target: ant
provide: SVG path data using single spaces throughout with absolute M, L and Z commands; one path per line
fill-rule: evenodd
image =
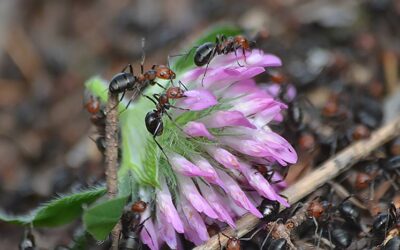
M 138 200 L 124 213 L 121 219 L 122 229 L 121 231 L 123 239 L 124 240 L 120 243 L 124 245 L 120 249 L 128 250 L 133 249 L 138 249 L 138 243 L 140 231 L 142 230 L 144 223 L 151 217 L 149 217 L 141 222 L 141 216 L 147 208 L 147 203 L 143 201 Z
M 374 219 L 371 231 L 376 235 L 382 235 L 382 234 L 386 235 L 387 231 L 387 229 L 392 227 L 392 226 L 396 224 L 399 219 L 399 215 L 395 206 L 392 202 L 387 212 L 379 213 Z
M 163 124 L 162 117 L 165 113 L 172 122 L 173 120 L 169 113 L 167 112 L 170 108 L 174 108 L 184 110 L 189 110 L 183 108 L 177 107 L 169 103 L 170 99 L 178 99 L 186 97 L 182 88 L 174 86 L 170 86 L 164 94 L 153 94 L 153 98 L 145 95 L 145 97 L 152 101 L 156 105 L 156 109 L 153 110 L 147 113 L 145 118 L 145 122 L 147 130 L 153 135 L 153 139 L 161 150 L 166 157 L 166 155 L 163 149 L 156 139 L 156 137 L 162 135 L 164 126 Z M 182 82 L 178 82 L 181 84 L 184 86 Z
M 91 115 L 90 119 L 92 123 L 96 126 L 98 133 L 103 136 L 105 135 L 105 131 L 106 113 L 101 105 L 99 98 L 92 95 L 90 95 L 89 99 L 84 105 L 86 109 Z
M 106 149 L 105 136 L 105 132 L 106 114 L 104 110 L 105 109 L 101 107 L 101 104 L 99 98 L 92 95 L 90 95 L 89 100 L 83 105 L 87 108 L 86 109 L 91 115 L 90 119 L 93 124 L 96 128 L 99 135 L 100 136 L 95 139 L 89 137 L 96 145 L 99 151 L 104 155 L 105 149 Z
M 114 76 L 111 80 L 109 85 L 109 89 L 110 93 L 114 94 L 118 94 L 122 93 L 121 100 L 122 100 L 127 90 L 128 91 L 135 91 L 135 90 L 139 92 L 145 89 L 149 85 L 153 86 L 157 84 L 161 88 L 165 89 L 165 87 L 156 81 L 156 78 L 167 80 L 171 81 L 176 78 L 175 72 L 168 67 L 164 65 L 153 65 L 150 70 L 144 71 L 145 54 L 144 49 L 145 40 L 142 38 L 142 60 L 140 65 L 141 69 L 141 73 L 135 76 L 132 65 L 128 64 L 122 71 Z M 136 95 L 132 95 L 134 96 L 128 101 L 127 108 L 130 103 Z M 129 72 L 125 71 L 129 68 Z
M 221 35 L 217 35 L 215 42 L 206 42 L 198 46 L 193 47 L 189 52 L 183 55 L 189 55 L 193 49 L 196 49 L 194 55 L 194 61 L 195 65 L 200 67 L 206 65 L 205 71 L 202 80 L 202 86 L 209 65 L 212 59 L 217 55 L 226 55 L 229 53 L 234 52 L 237 59 L 237 49 L 241 48 L 246 63 L 246 50 L 250 50 L 255 47 L 255 41 L 251 41 L 242 35 L 230 36 Z M 240 67 L 244 67 L 240 64 L 238 60 L 237 62 Z M 182 54 L 171 56 L 181 56 Z

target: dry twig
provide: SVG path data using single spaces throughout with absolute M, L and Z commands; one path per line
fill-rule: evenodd
M 315 170 L 281 193 L 288 198 L 290 203 L 293 204 L 297 202 L 314 191 L 316 189 L 346 170 L 359 161 L 369 155 L 372 151 L 400 134 L 400 117 L 397 117 L 396 119 L 383 126 L 372 134 L 370 138 L 356 142 L 352 144 L 343 150 L 334 157 L 328 160 Z M 237 227 L 236 231 L 230 228 L 223 231 L 224 234 L 231 236 L 241 237 L 251 231 L 258 223 L 259 219 L 250 214 L 247 214 L 237 221 Z M 217 236 L 213 236 L 209 241 L 202 245 L 195 248 L 197 250 L 201 250 L 218 249 L 219 243 Z M 225 245 L 228 239 L 224 237 L 225 238 L 221 238 L 221 245 Z
M 117 178 L 118 160 L 118 110 L 116 107 L 118 104 L 118 95 L 109 92 L 109 96 L 107 105 L 106 110 L 106 133 L 105 137 L 106 141 L 105 160 L 106 164 L 106 180 L 108 197 L 111 199 L 116 197 L 118 192 L 118 182 Z M 112 249 L 118 249 L 118 244 L 120 232 L 120 224 L 118 223 L 114 228 L 111 233 L 112 237 Z

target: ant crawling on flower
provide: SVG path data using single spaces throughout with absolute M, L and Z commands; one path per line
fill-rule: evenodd
M 156 105 L 156 109 L 152 111 L 148 112 L 145 118 L 145 122 L 147 130 L 153 135 L 153 139 L 164 154 L 166 157 L 166 155 L 163 149 L 156 139 L 156 136 L 160 136 L 163 132 L 163 127 L 164 129 L 162 117 L 165 113 L 172 122 L 173 120 L 169 113 L 167 112 L 170 108 L 174 108 L 182 110 L 189 110 L 183 108 L 177 107 L 169 103 L 170 99 L 179 99 L 185 97 L 183 88 L 172 86 L 167 89 L 165 93 L 161 94 L 153 94 L 153 98 L 145 95 L 145 97 L 152 101 Z M 178 82 L 183 86 L 186 89 L 182 82 Z
M 246 63 L 246 56 L 245 52 L 255 47 L 255 41 L 251 41 L 242 35 L 230 36 L 220 35 L 216 35 L 216 42 L 206 42 L 198 46 L 193 47 L 190 51 L 186 54 L 173 55 L 172 57 L 184 55 L 188 56 L 191 52 L 191 50 L 196 49 L 194 55 L 194 62 L 196 66 L 202 66 L 206 65 L 205 71 L 202 80 L 202 86 L 209 65 L 212 59 L 217 55 L 226 55 L 234 51 L 236 58 L 237 58 L 237 50 L 241 48 Z M 237 59 L 237 64 L 241 67 L 244 67 L 242 66 Z
M 176 78 L 176 74 L 170 68 L 164 65 L 153 65 L 150 70 L 144 71 L 144 66 L 145 56 L 144 47 L 145 41 L 143 38 L 142 42 L 143 54 L 142 52 L 141 70 L 140 74 L 136 75 L 134 73 L 132 65 L 128 64 L 122 71 L 114 76 L 111 81 L 109 85 L 109 91 L 114 94 L 118 94 L 122 93 L 121 100 L 122 100 L 127 90 L 128 91 L 135 91 L 140 92 L 145 89 L 149 85 L 157 85 L 165 90 L 165 87 L 156 81 L 157 78 L 171 81 Z M 133 99 L 131 98 L 126 106 L 128 107 L 130 103 Z M 129 72 L 125 71 L 129 68 Z M 136 94 L 132 96 L 137 96 L 138 92 Z

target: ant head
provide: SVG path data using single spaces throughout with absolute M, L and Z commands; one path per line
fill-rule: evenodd
M 238 250 L 242 249 L 240 247 L 240 240 L 236 238 L 232 237 L 228 239 L 226 247 L 227 250 Z
M 136 201 L 131 207 L 131 211 L 137 213 L 141 213 L 145 211 L 147 207 L 147 203 L 143 201 L 139 200 L 140 201 Z
M 317 218 L 317 219 L 321 217 L 325 210 L 321 203 L 317 200 L 313 200 L 310 204 L 307 209 L 308 216 L 312 217 Z
M 371 174 L 370 176 L 369 174 L 362 172 L 358 172 L 360 173 L 357 173 L 355 181 L 355 187 L 360 190 L 367 188 L 372 180 Z
M 170 88 L 166 91 L 166 93 L 167 97 L 171 99 L 176 99 L 184 97 L 184 90 L 178 87 L 172 87 Z
M 256 47 L 256 41 L 251 41 L 247 42 L 249 43 L 249 48 L 252 49 Z
M 159 66 L 157 69 L 156 74 L 158 78 L 164 79 L 168 80 L 177 78 L 176 77 L 176 74 L 172 70 L 165 66 Z
M 85 106 L 88 112 L 92 114 L 95 114 L 99 112 L 100 110 L 100 102 L 98 98 L 99 97 L 93 97 L 95 96 L 91 95 L 89 100 L 86 102 Z

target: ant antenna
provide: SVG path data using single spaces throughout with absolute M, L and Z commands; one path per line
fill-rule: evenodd
M 144 69 L 145 55 L 145 38 L 143 37 L 141 41 L 142 51 L 142 56 L 141 67 L 141 71 L 142 75 L 144 73 Z
M 171 57 L 169 54 L 167 57 L 167 67 L 171 70 L 172 70 L 170 62 Z M 172 78 L 170 78 L 170 82 L 173 87 L 174 85 Z

